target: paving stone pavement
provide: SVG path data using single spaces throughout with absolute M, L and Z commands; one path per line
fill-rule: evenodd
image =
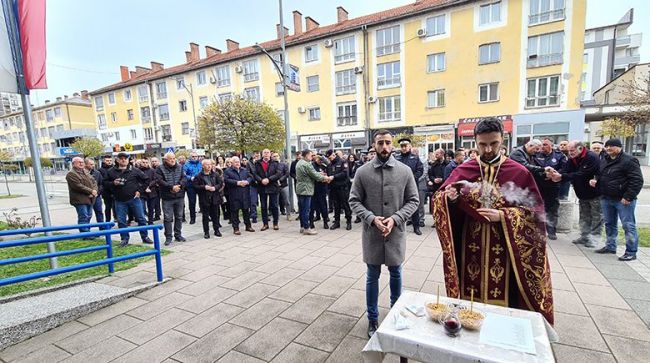
M 224 237 L 204 240 L 199 225 L 183 224 L 189 242 L 174 244 L 168 248 L 174 252 L 163 257 L 164 273 L 173 280 L 124 301 L 73 321 L 0 352 L 0 362 L 46 361 L 51 362 L 141 362 L 362 362 L 361 351 L 366 342 L 365 293 L 365 266 L 361 260 L 360 225 L 355 223 L 353 230 L 318 231 L 318 236 L 299 235 L 297 222 L 289 222 L 282 218 L 279 231 L 270 230 L 234 236 L 231 230 L 223 228 Z M 558 362 L 646 362 L 650 354 L 650 249 L 639 251 L 639 260 L 632 263 L 619 262 L 614 255 L 603 256 L 569 243 L 576 235 L 559 234 L 559 240 L 550 242 L 549 249 L 556 309 L 556 327 L 562 341 L 553 347 Z M 405 289 L 433 293 L 443 284 L 440 247 L 435 230 L 429 227 L 431 217 L 427 215 L 427 224 L 421 237 L 409 232 L 407 243 L 407 256 L 403 276 Z M 104 283 L 127 287 L 154 281 L 154 262 L 148 262 L 103 279 Z M 380 318 L 385 317 L 389 307 L 388 273 L 384 267 L 380 282 Z M 399 357 L 388 355 L 384 361 L 397 362 Z

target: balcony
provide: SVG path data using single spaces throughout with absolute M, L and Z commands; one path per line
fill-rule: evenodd
M 623 36 L 616 38 L 616 48 L 629 46 L 628 45 L 631 43 L 631 36 L 627 35 L 628 36 Z
M 632 64 L 638 64 L 640 61 L 640 55 L 638 54 L 636 55 L 628 56 L 616 58 L 614 64 L 615 62 L 615 67 L 622 66 L 626 66 Z
M 150 123 L 151 121 L 151 117 L 149 116 L 142 116 L 141 118 L 143 123 Z
M 162 138 L 163 142 L 168 142 L 172 141 L 172 136 L 170 135 L 163 135 Z
M 563 64 L 563 53 L 552 53 L 554 54 L 531 55 L 528 57 L 527 66 L 529 68 L 533 68 L 551 65 L 559 64 Z
M 534 25 L 553 21 L 562 20 L 565 18 L 565 9 L 563 8 L 561 9 L 553 10 L 540 13 L 534 14 L 529 15 L 529 25 Z

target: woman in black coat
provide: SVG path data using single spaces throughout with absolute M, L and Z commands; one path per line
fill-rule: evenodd
M 202 170 L 193 180 L 194 187 L 199 197 L 199 203 L 203 212 L 202 215 L 202 220 L 205 240 L 210 238 L 209 229 L 209 222 L 212 221 L 215 236 L 220 237 L 222 236 L 219 229 L 220 207 L 222 203 L 223 196 L 222 192 L 224 183 L 223 178 L 216 172 L 212 170 L 212 160 L 206 159 L 202 161 Z

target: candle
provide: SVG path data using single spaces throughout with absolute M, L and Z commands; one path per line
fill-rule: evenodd
M 439 283 L 437 286 L 437 296 L 436 305 L 439 305 L 440 288 L 440 287 Z
M 471 292 L 470 309 L 470 311 L 473 311 L 473 300 L 474 294 L 474 290 L 472 287 Z

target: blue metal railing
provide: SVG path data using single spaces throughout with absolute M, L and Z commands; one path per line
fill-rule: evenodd
M 0 266 L 8 265 L 56 257 L 103 250 L 108 254 L 106 259 L 84 263 L 72 266 L 63 267 L 0 279 L 0 286 L 51 276 L 104 265 L 108 265 L 109 274 L 114 272 L 114 263 L 148 256 L 155 255 L 157 281 L 162 282 L 163 278 L 159 232 L 163 227 L 162 225 L 152 225 L 132 227 L 117 229 L 110 229 L 116 224 L 113 222 L 101 222 L 103 223 L 83 224 L 84 228 L 94 228 L 99 227 L 100 231 L 94 231 L 37 237 L 12 241 L 0 242 L 0 248 L 5 248 L 47 243 L 83 238 L 106 237 L 106 244 L 102 245 L 28 256 L 0 260 Z M 111 235 L 123 233 L 137 232 L 150 230 L 153 232 L 154 249 L 113 258 L 113 251 Z M 26 229 L 0 231 L 0 237 L 7 236 L 79 229 L 80 225 L 70 225 L 45 227 Z

